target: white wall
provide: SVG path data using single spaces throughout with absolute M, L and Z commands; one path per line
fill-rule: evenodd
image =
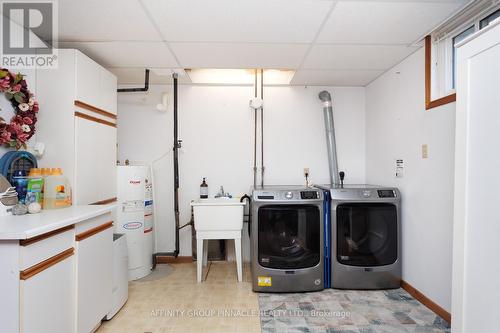
M 403 279 L 419 290 L 449 312 L 451 307 L 452 246 L 453 219 L 455 102 L 426 112 L 424 105 L 424 50 L 422 48 L 366 87 L 366 178 L 368 183 L 398 186 L 402 191 L 403 257 Z M 405 173 L 403 178 L 395 178 L 395 159 L 403 159 L 405 164 Z M 421 159 L 421 144 L 428 144 L 429 159 Z
M 312 181 L 326 184 L 329 180 L 322 107 L 317 95 L 322 89 L 327 89 L 333 93 L 339 157 L 339 167 L 346 172 L 349 183 L 363 183 L 365 178 L 365 115 L 364 88 L 300 87 L 266 87 L 264 92 L 265 102 L 264 117 L 266 184 L 304 184 L 303 167 L 309 167 Z M 203 86 L 181 85 L 179 89 L 179 138 L 183 140 L 183 149 L 180 153 L 180 194 L 181 224 L 188 222 L 190 217 L 190 200 L 199 197 L 199 186 L 203 177 L 207 177 L 211 196 L 216 193 L 221 184 L 225 190 L 235 195 L 249 193 L 252 184 L 253 150 L 253 113 L 248 106 L 249 100 L 253 95 L 253 88 L 240 86 Z M 171 98 L 171 88 L 167 86 L 152 86 L 149 93 L 119 94 L 118 123 L 119 160 L 152 161 L 172 150 L 172 106 L 170 102 L 168 113 L 162 113 L 155 110 L 155 105 L 160 102 L 161 92 L 168 90 Z M 155 186 L 160 188 L 156 199 L 159 242 L 157 251 L 171 251 L 174 247 L 172 160 L 171 153 L 155 164 Z M 180 255 L 191 255 L 191 231 L 187 228 L 180 231 Z M 248 259 L 248 242 L 244 241 L 244 254 Z

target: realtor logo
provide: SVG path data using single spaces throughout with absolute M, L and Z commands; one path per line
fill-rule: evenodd
M 1 27 L 2 29 L 2 42 L 1 67 L 8 68 L 55 68 L 57 59 L 56 50 L 53 46 L 56 39 L 56 21 L 57 17 L 56 8 L 56 3 L 52 1 L 32 1 L 28 2 L 18 1 L 1 1 L 3 14 Z

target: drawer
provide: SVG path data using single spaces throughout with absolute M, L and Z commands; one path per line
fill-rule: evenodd
M 98 216 L 81 222 L 76 225 L 75 228 L 76 240 L 78 240 L 86 235 L 106 226 L 112 225 L 113 219 L 112 214 L 109 212 Z
M 28 239 L 20 241 L 19 253 L 20 259 L 20 270 L 24 270 L 65 251 L 73 247 L 75 238 L 75 231 L 74 224 L 66 227 Z

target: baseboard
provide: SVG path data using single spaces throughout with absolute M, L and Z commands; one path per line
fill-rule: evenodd
M 407 282 L 403 280 L 401 282 L 401 287 L 417 300 L 449 323 L 451 323 L 451 314 L 422 293 Z
M 193 261 L 192 257 L 190 256 L 180 256 L 176 257 L 168 256 L 157 256 L 156 259 L 157 264 L 167 264 L 186 263 L 192 263 Z

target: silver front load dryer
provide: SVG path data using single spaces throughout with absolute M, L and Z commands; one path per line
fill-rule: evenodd
M 300 292 L 320 290 L 324 289 L 323 230 L 323 196 L 322 191 L 318 189 L 298 186 L 265 186 L 267 187 L 254 189 L 252 195 L 252 220 L 250 229 L 252 282 L 253 290 L 261 292 Z
M 345 185 L 345 187 L 330 187 L 331 206 L 331 287 L 341 289 L 391 289 L 400 287 L 402 268 L 401 245 L 400 192 L 395 188 L 365 185 Z

